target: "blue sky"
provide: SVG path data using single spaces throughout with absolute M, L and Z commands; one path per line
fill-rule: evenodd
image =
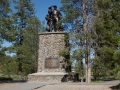
M 34 3 L 34 7 L 36 12 L 36 16 L 38 17 L 40 21 L 45 21 L 46 23 L 45 17 L 48 12 L 48 7 L 54 5 L 56 5 L 59 11 L 59 8 L 63 5 L 59 2 L 62 0 L 31 0 L 32 3 Z M 7 47 L 11 45 L 9 42 L 4 42 L 3 46 L 6 46 Z M 12 3 L 12 5 L 13 5 L 13 4 Z M 12 7 L 13 9 L 13 6 Z
M 48 7 L 54 5 L 56 5 L 58 8 L 59 11 L 59 8 L 63 5 L 59 2 L 62 0 L 31 0 L 31 2 L 35 4 L 35 7 L 34 5 L 36 12 L 37 10 L 36 15 L 40 20 L 40 21 L 44 21 L 45 19 L 45 17 L 48 11 Z

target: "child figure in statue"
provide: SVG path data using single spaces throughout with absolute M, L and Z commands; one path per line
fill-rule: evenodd
M 47 25 L 46 29 L 48 32 L 52 32 L 52 30 L 53 28 L 55 33 L 56 32 L 64 29 L 62 27 L 60 23 L 58 26 L 58 21 L 60 21 L 62 14 L 61 15 L 60 11 L 57 10 L 57 6 L 55 5 L 53 6 L 51 6 L 48 8 L 48 13 L 45 18 L 47 21 Z M 52 11 L 52 7 L 54 8 Z

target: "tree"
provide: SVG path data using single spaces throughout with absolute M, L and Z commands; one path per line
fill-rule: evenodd
M 113 58 L 115 61 L 114 66 L 115 64 L 114 70 L 113 68 L 113 73 L 115 74 L 113 74 L 115 78 L 115 79 L 119 79 L 120 81 L 120 50 L 116 50 L 114 53 Z
M 94 31 L 94 44 L 95 56 L 96 60 L 100 60 L 100 62 L 101 64 L 98 63 L 98 64 L 103 66 L 105 68 L 99 68 L 99 70 L 100 72 L 97 72 L 105 76 L 112 76 L 113 74 L 113 69 L 114 69 L 116 65 L 114 64 L 116 63 L 114 58 L 113 57 L 115 52 L 119 47 L 118 43 L 120 39 L 119 37 L 120 33 L 120 21 L 119 23 L 120 16 L 120 12 L 117 10 L 120 8 L 119 5 L 120 1 L 118 0 L 99 0 L 95 1 L 95 6 L 96 6 L 94 11 L 96 12 L 95 17 L 97 19 L 93 19 L 95 20 Z M 101 73 L 102 70 L 107 70 L 107 72 L 103 73 Z M 94 61 L 96 64 L 92 65 L 95 67 L 94 65 L 97 65 L 97 63 L 95 60 Z
M 39 32 L 41 25 L 40 27 L 40 22 L 36 16 L 35 15 L 34 7 L 33 2 L 32 4 L 30 0 L 14 0 L 14 2 L 16 5 L 15 7 L 16 11 L 13 16 L 14 18 L 15 23 L 14 24 L 15 28 L 14 29 L 16 33 L 16 38 L 14 42 L 13 43 L 13 47 L 15 54 L 16 52 L 16 57 L 18 65 L 18 75 L 26 75 L 30 73 L 32 73 L 36 71 L 36 65 L 38 45 L 38 30 Z
M 84 53 L 81 53 L 83 57 L 82 60 L 85 59 L 86 63 L 86 82 L 88 82 L 88 84 L 91 80 L 90 67 L 91 69 L 90 62 L 90 48 L 91 40 L 90 42 L 91 38 L 90 40 L 91 36 L 90 38 L 91 31 L 90 27 L 91 19 L 90 21 L 91 11 L 91 0 L 87 1 L 89 0 L 61 0 L 62 4 L 63 4 L 61 8 L 62 11 L 64 12 L 65 18 L 62 19 L 62 21 L 68 28 L 69 26 L 70 31 L 70 35 L 71 41 L 70 41 L 72 45 L 72 49 L 76 50 L 77 49 L 79 50 L 80 49 L 84 51 Z M 77 54 L 76 52 L 75 54 Z
M 75 62 L 76 60 L 77 64 L 76 62 L 74 68 L 77 73 L 78 71 L 80 78 L 81 76 L 81 82 L 83 80 L 84 72 L 84 65 L 82 60 L 84 56 L 82 55 L 84 55 L 84 51 L 82 49 L 78 49 L 74 51 L 73 52 L 72 56 L 71 56 L 74 61 L 72 62 Z
M 10 7 L 10 1 L 8 0 L 0 0 L 0 69 L 3 70 L 9 66 L 5 66 L 5 62 L 11 60 L 11 57 L 8 57 L 6 54 L 6 53 L 8 50 L 8 48 L 7 47 L 3 47 L 3 45 L 1 45 L 5 42 L 4 41 L 8 42 L 12 42 L 13 41 L 15 37 L 13 37 L 14 32 L 13 31 L 14 26 L 13 25 L 13 21 L 11 15 L 12 15 L 12 11 Z M 8 59 L 5 59 L 6 58 Z
M 8 0 L 1 0 L 0 3 L 0 9 L 1 7 L 0 11 L 1 15 L 0 13 L 0 34 L 2 39 L 10 42 L 13 40 L 14 40 L 13 33 L 12 32 L 13 28 L 14 28 L 12 24 L 13 24 L 13 21 L 11 15 L 12 15 L 12 11 L 10 7 L 10 1 Z

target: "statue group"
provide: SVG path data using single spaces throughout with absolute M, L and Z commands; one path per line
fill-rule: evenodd
M 47 24 L 46 29 L 48 32 L 52 32 L 53 29 L 55 31 L 53 32 L 62 31 L 63 31 L 63 28 L 61 24 L 59 23 L 58 25 L 58 21 L 60 21 L 62 15 L 58 9 L 57 11 L 57 7 L 55 4 L 54 6 L 50 6 L 48 9 L 48 13 L 45 18 L 47 20 Z

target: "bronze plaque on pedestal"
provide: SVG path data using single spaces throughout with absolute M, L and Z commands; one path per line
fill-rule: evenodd
M 59 68 L 59 59 L 57 58 L 46 58 L 45 61 L 45 68 Z

